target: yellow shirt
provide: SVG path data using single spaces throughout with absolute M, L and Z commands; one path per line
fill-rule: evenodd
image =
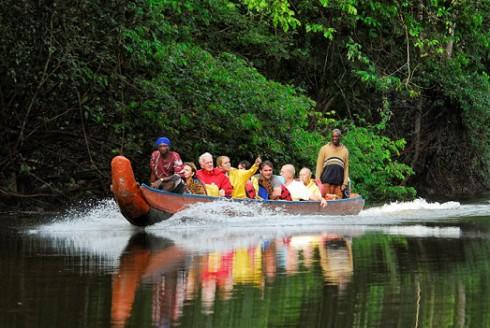
M 321 197 L 321 193 L 319 188 L 313 180 L 309 180 L 311 181 L 306 186 L 310 192 L 310 195 L 318 195 L 316 196 Z M 311 196 L 310 197 L 311 199 Z
M 254 164 L 249 170 L 247 170 L 232 168 L 231 169 L 228 174 L 230 182 L 233 187 L 232 198 L 246 198 L 245 187 L 247 181 L 255 174 L 258 169 L 258 165 Z

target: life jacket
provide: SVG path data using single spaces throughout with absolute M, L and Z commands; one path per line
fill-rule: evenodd
M 269 199 L 269 196 L 263 187 L 259 186 L 258 180 L 256 177 L 252 177 L 251 181 L 247 182 L 246 187 L 245 185 L 247 197 L 255 199 Z M 285 185 L 281 185 L 281 194 L 279 198 L 279 199 L 284 200 L 291 201 L 292 199 L 291 195 L 289 191 Z
M 259 200 L 260 199 L 267 200 L 271 199 L 270 198 L 269 192 L 266 189 L 266 188 L 261 185 L 260 184 L 257 192 Z
M 248 180 L 245 186 L 246 195 L 248 198 L 255 199 L 256 197 L 256 191 L 252 182 Z
M 268 200 L 269 196 L 267 192 L 263 187 L 259 185 L 259 180 L 257 177 L 253 176 L 252 178 L 251 176 L 251 181 L 247 182 L 246 189 L 248 198 L 249 197 L 250 198 L 262 200 Z
M 292 201 L 292 198 L 290 193 L 286 186 L 282 184 L 281 187 L 281 193 L 280 198 L 281 200 Z

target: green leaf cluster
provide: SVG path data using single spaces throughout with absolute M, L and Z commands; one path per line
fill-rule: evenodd
M 376 129 L 363 127 L 352 127 L 343 139 L 343 142 L 349 150 L 350 156 L 350 175 L 354 190 L 362 195 L 372 201 L 390 199 L 392 200 L 413 199 L 417 193 L 413 187 L 407 187 L 402 184 L 408 176 L 415 174 L 411 167 L 398 161 L 399 156 L 405 145 L 405 140 L 392 140 L 387 137 L 376 134 Z
M 166 0 L 140 0 L 102 4 L 88 0 L 82 0 L 77 8 L 65 2 L 41 1 L 38 5 L 26 0 L 16 1 L 7 0 L 1 4 L 0 37 L 0 103 L 2 107 L 0 137 L 7 142 L 0 152 L 2 158 L 0 178 L 9 195 L 40 192 L 66 197 L 65 188 L 87 194 L 107 192 L 110 178 L 108 163 L 113 155 L 123 153 L 132 159 L 138 179 L 145 181 L 148 175 L 147 161 L 155 137 L 165 134 L 173 140 L 174 148 L 187 160 L 196 160 L 201 152 L 209 151 L 216 155 L 229 154 L 234 164 L 241 159 L 253 160 L 257 155 L 274 161 L 277 167 L 286 163 L 314 168 L 317 153 L 330 129 L 343 124 L 385 122 L 377 108 L 391 101 L 389 94 L 403 83 L 399 75 L 384 76 L 366 45 L 345 29 L 356 25 L 366 8 L 358 2 L 301 1 L 294 5 L 288 1 Z M 370 149 L 366 143 L 359 150 L 379 153 L 380 165 L 388 165 L 388 169 L 364 172 L 378 177 L 356 178 L 356 188 L 373 199 L 388 196 L 405 197 L 404 193 L 387 191 L 389 185 L 397 184 L 409 173 L 398 164 L 392 142 L 400 152 L 402 145 L 387 137 L 377 137 L 388 133 L 386 129 L 367 128 L 358 130 L 354 126 L 351 131 L 359 131 L 360 141 L 379 140 L 379 145 Z M 333 42 L 338 55 L 325 57 L 324 49 L 314 46 L 319 33 L 322 44 Z M 369 98 L 363 108 L 357 100 L 374 89 L 383 96 Z M 315 15 L 332 7 L 337 15 L 326 20 Z M 339 58 L 348 53 L 347 68 L 340 64 Z M 389 20 L 396 16 L 392 12 L 376 19 Z M 345 81 L 331 79 L 331 73 L 346 77 Z M 28 17 L 19 22 L 15 17 Z M 310 81 L 317 81 L 315 90 Z M 372 26 L 383 26 L 373 21 Z

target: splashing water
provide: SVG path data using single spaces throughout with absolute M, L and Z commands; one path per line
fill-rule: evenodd
M 106 230 L 109 226 L 111 231 L 118 230 L 128 230 L 128 224 L 120 212 L 116 202 L 112 199 L 105 199 L 98 202 L 90 208 L 86 208 L 81 210 L 77 209 L 73 209 L 62 215 L 52 218 L 51 223 L 50 224 L 39 227 L 39 232 L 80 231 L 101 231 Z
M 256 244 L 262 241 L 286 236 L 317 233 L 325 231 L 351 236 L 360 235 L 367 232 L 381 232 L 389 234 L 425 237 L 436 237 L 457 238 L 462 233 L 458 227 L 434 227 L 424 226 L 421 222 L 435 222 L 453 217 L 470 216 L 490 216 L 490 203 L 485 202 L 478 204 L 462 205 L 458 202 L 430 203 L 423 199 L 418 199 L 410 202 L 397 202 L 364 210 L 357 216 L 311 216 L 289 215 L 282 212 L 263 207 L 259 204 L 248 204 L 225 201 L 197 204 L 175 215 L 168 220 L 146 228 L 146 231 L 159 237 L 171 239 L 181 246 L 198 252 L 216 249 L 227 249 Z M 117 260 L 132 234 L 143 229 L 130 225 L 121 214 L 114 200 L 105 199 L 83 210 L 73 210 L 61 216 L 53 218 L 50 222 L 25 232 L 31 235 L 51 240 L 54 247 L 58 248 L 62 247 L 99 256 L 108 257 Z
M 395 202 L 382 205 L 384 206 L 370 208 L 362 211 L 359 215 L 364 218 L 385 219 L 393 220 L 391 223 L 402 222 L 425 221 L 442 219 L 455 218 L 466 216 L 486 216 L 490 215 L 490 207 L 488 203 L 470 204 L 463 205 L 458 202 L 452 201 L 443 203 L 433 202 L 428 202 L 424 199 L 418 199 L 408 202 Z
M 169 225 L 182 224 L 187 227 L 192 226 L 197 226 L 213 224 L 234 224 L 238 222 L 249 222 L 251 223 L 264 222 L 266 218 L 272 219 L 287 216 L 280 208 L 276 210 L 264 207 L 257 203 L 248 203 L 250 204 L 226 201 L 218 201 L 210 203 L 198 203 L 172 216 L 170 220 L 159 223 L 157 226 L 165 227 Z
M 364 210 L 361 215 L 372 215 L 376 214 L 379 215 L 400 212 L 416 211 L 425 210 L 440 210 L 457 209 L 461 206 L 459 202 L 452 201 L 440 204 L 439 202 L 429 203 L 424 199 L 420 199 L 420 198 L 413 201 L 407 202 L 395 202 L 384 205 L 380 207 L 376 207 Z
M 408 237 L 425 237 L 448 238 L 460 238 L 462 234 L 460 227 L 429 227 L 421 225 L 412 225 L 410 226 L 394 226 L 386 227 L 381 229 L 383 233 L 391 235 L 402 235 Z

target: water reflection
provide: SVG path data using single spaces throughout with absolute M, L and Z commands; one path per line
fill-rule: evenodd
M 120 264 L 112 279 L 112 302 L 111 319 L 114 327 L 125 327 L 136 304 L 137 293 L 139 288 L 151 289 L 152 311 L 152 326 L 157 327 L 167 326 L 179 321 L 184 312 L 184 306 L 196 302 L 200 303 L 200 312 L 206 316 L 214 313 L 217 302 L 224 302 L 234 297 L 234 291 L 242 286 L 254 288 L 263 295 L 267 286 L 273 283 L 278 275 L 291 276 L 314 270 L 316 265 L 320 270 L 325 284 L 338 286 L 340 292 L 345 289 L 353 276 L 352 241 L 334 233 L 326 233 L 314 236 L 310 235 L 292 236 L 276 239 L 266 240 L 254 246 L 239 247 L 226 251 L 216 251 L 200 254 L 189 252 L 175 245 L 171 240 L 148 233 L 140 232 L 131 237 L 120 258 Z
M 115 215 L 113 209 L 75 219 L 63 219 L 41 225 L 29 223 L 18 235 L 11 229 L 0 229 L 0 280 L 3 285 L 0 301 L 0 321 L 4 327 L 32 326 L 51 327 L 75 323 L 79 327 L 161 327 L 168 326 L 191 327 L 269 327 L 489 327 L 490 317 L 487 313 L 490 306 L 490 221 L 488 216 L 431 221 L 425 217 L 403 224 L 389 216 L 348 218 L 325 223 L 321 217 L 215 217 L 197 222 L 179 220 L 150 227 L 146 233 L 135 230 Z
M 323 244 L 321 244 L 319 248 L 320 252 L 320 262 L 323 274 L 327 283 L 338 285 L 340 290 L 344 290 L 351 279 L 353 274 L 352 242 L 350 238 L 345 239 L 338 236 L 325 234 L 326 235 L 322 235 Z
M 137 290 L 142 281 L 148 281 L 157 286 L 156 293 L 158 294 L 162 284 L 162 275 L 168 272 L 178 261 L 182 259 L 184 254 L 182 250 L 174 246 L 173 242 L 167 239 L 154 237 L 153 235 L 144 233 L 137 233 L 130 239 L 126 248 L 121 256 L 119 270 L 113 275 L 112 290 L 112 308 L 111 313 L 112 321 L 115 327 L 124 327 L 126 322 L 130 315 L 135 298 Z

